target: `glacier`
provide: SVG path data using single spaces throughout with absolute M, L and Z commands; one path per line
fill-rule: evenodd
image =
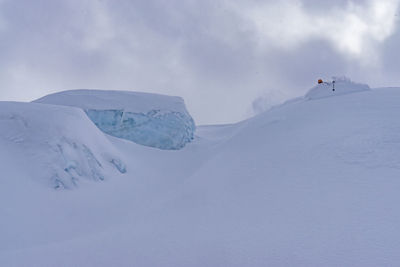
M 324 97 L 291 101 L 244 121 L 228 125 L 198 126 L 195 139 L 184 149 L 174 151 L 155 149 L 105 134 L 96 127 L 82 109 L 44 104 L 0 104 L 0 259 L 1 266 L 60 266 L 60 258 L 65 266 L 152 266 L 396 266 L 400 260 L 399 202 L 400 176 L 400 88 L 385 88 L 361 90 L 346 83 L 342 93 L 332 94 L 329 87 L 319 87 Z M 53 170 L 76 177 L 79 190 L 53 190 L 36 182 Z M 112 104 L 117 111 L 123 109 L 119 106 Z M 104 105 L 104 110 L 112 109 Z
M 37 103 L 43 103 L 78 107 L 84 110 L 88 116 L 100 130 L 110 135 L 132 141 L 139 144 L 166 150 L 177 150 L 182 148 L 194 139 L 194 134 L 196 127 L 193 119 L 186 109 L 183 99 L 179 97 L 168 96 L 155 94 L 134 92 L 118 91 L 88 90 L 72 90 L 49 95 L 35 101 Z

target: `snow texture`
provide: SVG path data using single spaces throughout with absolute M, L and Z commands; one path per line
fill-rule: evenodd
M 308 92 L 304 97 L 309 100 L 322 98 L 340 95 L 358 92 L 361 92 L 370 90 L 369 86 L 365 84 L 361 84 L 352 82 L 349 78 L 343 77 L 333 77 L 331 82 L 326 82 L 317 85 Z
M 312 100 L 292 101 L 238 124 L 198 127 L 195 140 L 180 150 L 173 151 L 154 149 L 104 134 L 98 130 L 81 110 L 48 105 L 5 103 L 0 104 L 0 214 L 0 266 L 202 266 L 397 266 L 400 261 L 400 207 L 400 119 L 400 88 L 361 90 L 355 87 L 359 92 Z M 103 183 L 88 183 L 77 190 L 52 190 L 37 182 L 54 167 L 62 173 L 68 166 L 72 173 L 78 164 L 92 165 L 107 178 Z M 99 175 L 86 171 L 89 180 L 100 180 Z M 119 177 L 122 170 L 129 170 L 119 179 L 107 179 L 108 177 Z M 41 165 L 35 171 L 31 171 L 31 166 Z M 61 150 L 68 159 L 64 161 Z M 111 172 L 103 171 L 108 166 Z
M 21 166 L 35 179 L 42 179 L 42 182 L 50 185 L 55 188 L 74 188 L 83 180 L 102 181 L 108 176 L 115 176 L 115 171 L 126 172 L 122 162 L 113 146 L 104 136 L 88 119 L 82 110 L 70 107 L 63 107 L 32 103 L 0 102 L 0 138 L 4 144 L 16 153 L 8 155 L 22 163 Z
M 182 98 L 155 94 L 131 92 L 90 90 L 74 90 L 48 95 L 34 102 L 78 107 L 83 109 L 89 117 L 96 125 L 100 129 L 107 134 L 132 141 L 139 144 L 162 149 L 172 150 L 181 149 L 188 143 L 193 140 L 195 129 L 195 124 L 192 118 L 186 109 Z

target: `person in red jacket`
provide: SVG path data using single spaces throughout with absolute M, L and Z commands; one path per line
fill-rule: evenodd
M 327 85 L 332 84 L 332 91 L 335 91 L 335 81 L 332 81 L 332 83 L 325 82 L 325 84 L 329 84 Z M 322 79 L 318 79 L 318 84 L 323 84 L 324 83 Z

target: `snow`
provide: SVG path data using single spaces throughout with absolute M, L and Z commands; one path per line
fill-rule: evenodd
M 187 113 L 187 111 L 183 100 L 181 97 L 139 92 L 123 91 L 91 90 L 85 89 L 78 90 L 74 90 L 64 91 L 48 95 L 37 100 L 35 102 L 78 107 L 86 110 L 95 109 L 107 110 L 122 109 L 125 111 L 135 113 L 145 113 L 151 110 L 158 110 L 173 111 L 181 113 Z
M 8 157 L 18 162 L 17 166 L 23 166 L 23 170 L 35 179 L 40 179 L 40 182 L 56 188 L 73 188 L 83 181 L 99 181 L 116 175 L 116 170 L 123 173 L 123 164 L 117 152 L 113 146 L 96 127 L 92 124 L 83 111 L 75 108 L 30 103 L 0 102 L 0 137 L 4 147 L 8 147 L 7 151 L 14 150 Z
M 361 84 L 353 82 L 349 79 L 345 77 L 333 77 L 332 82 L 325 82 L 317 85 L 308 92 L 304 97 L 309 100 L 335 96 L 352 93 L 366 91 L 370 90 L 369 86 L 365 84 Z
M 383 88 L 356 92 L 337 96 L 290 102 L 238 124 L 198 127 L 194 141 L 179 150 L 159 150 L 135 144 L 126 140 L 102 134 L 78 109 L 58 107 L 49 105 L 1 103 L 2 118 L 8 118 L 15 113 L 32 118 L 46 117 L 26 131 L 34 136 L 44 135 L 42 141 L 65 136 L 87 146 L 101 163 L 110 167 L 116 174 L 102 182 L 91 182 L 75 190 L 54 190 L 36 181 L 42 172 L 26 172 L 32 159 L 39 164 L 42 159 L 26 156 L 37 151 L 51 152 L 50 147 L 37 146 L 28 150 L 30 142 L 19 135 L 25 120 L 13 119 L 2 120 L 0 128 L 0 155 L 2 175 L 0 179 L 0 237 L 0 266 L 396 266 L 400 260 L 400 232 L 398 228 L 400 221 L 399 195 L 400 183 L 400 126 L 400 88 Z M 128 171 L 122 175 L 111 162 L 101 158 L 103 150 L 113 154 L 115 159 L 121 159 Z M 66 125 L 57 122 L 59 117 L 65 117 Z M 40 116 L 33 111 L 47 109 Z M 46 126 L 52 131 L 47 135 Z
M 35 102 L 78 107 L 83 109 L 94 123 L 104 132 L 113 136 L 129 140 L 139 144 L 157 148 L 171 150 L 180 149 L 192 140 L 195 132 L 195 125 L 193 119 L 187 111 L 184 102 L 182 98 L 155 94 L 120 91 L 84 90 L 72 90 L 49 95 L 35 101 Z

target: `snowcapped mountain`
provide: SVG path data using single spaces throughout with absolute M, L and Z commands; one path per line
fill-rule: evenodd
M 0 178 L 0 209 L 2 216 L 0 224 L 0 266 L 393 266 L 399 262 L 400 233 L 397 229 L 400 222 L 400 210 L 398 206 L 400 182 L 400 88 L 373 89 L 347 81 L 337 82 L 337 91 L 322 85 L 312 89 L 305 97 L 281 105 L 248 120 L 232 125 L 198 126 L 194 140 L 179 150 L 162 150 L 140 145 L 127 140 L 104 134 L 92 123 L 81 109 L 66 106 L 80 107 L 91 117 L 87 110 L 98 110 L 100 105 L 89 100 L 68 105 L 67 95 L 58 94 L 60 101 L 38 101 L 54 104 L 24 103 L 0 103 L 0 158 L 2 174 Z M 79 181 L 96 180 L 100 182 L 78 183 L 76 190 L 55 190 L 37 181 L 46 180 L 54 168 L 62 172 L 68 165 L 75 174 L 78 165 L 82 176 Z M 104 180 L 92 176 L 91 167 L 104 175 Z M 104 110 L 122 108 L 111 102 Z M 57 144 L 64 144 L 60 150 Z

